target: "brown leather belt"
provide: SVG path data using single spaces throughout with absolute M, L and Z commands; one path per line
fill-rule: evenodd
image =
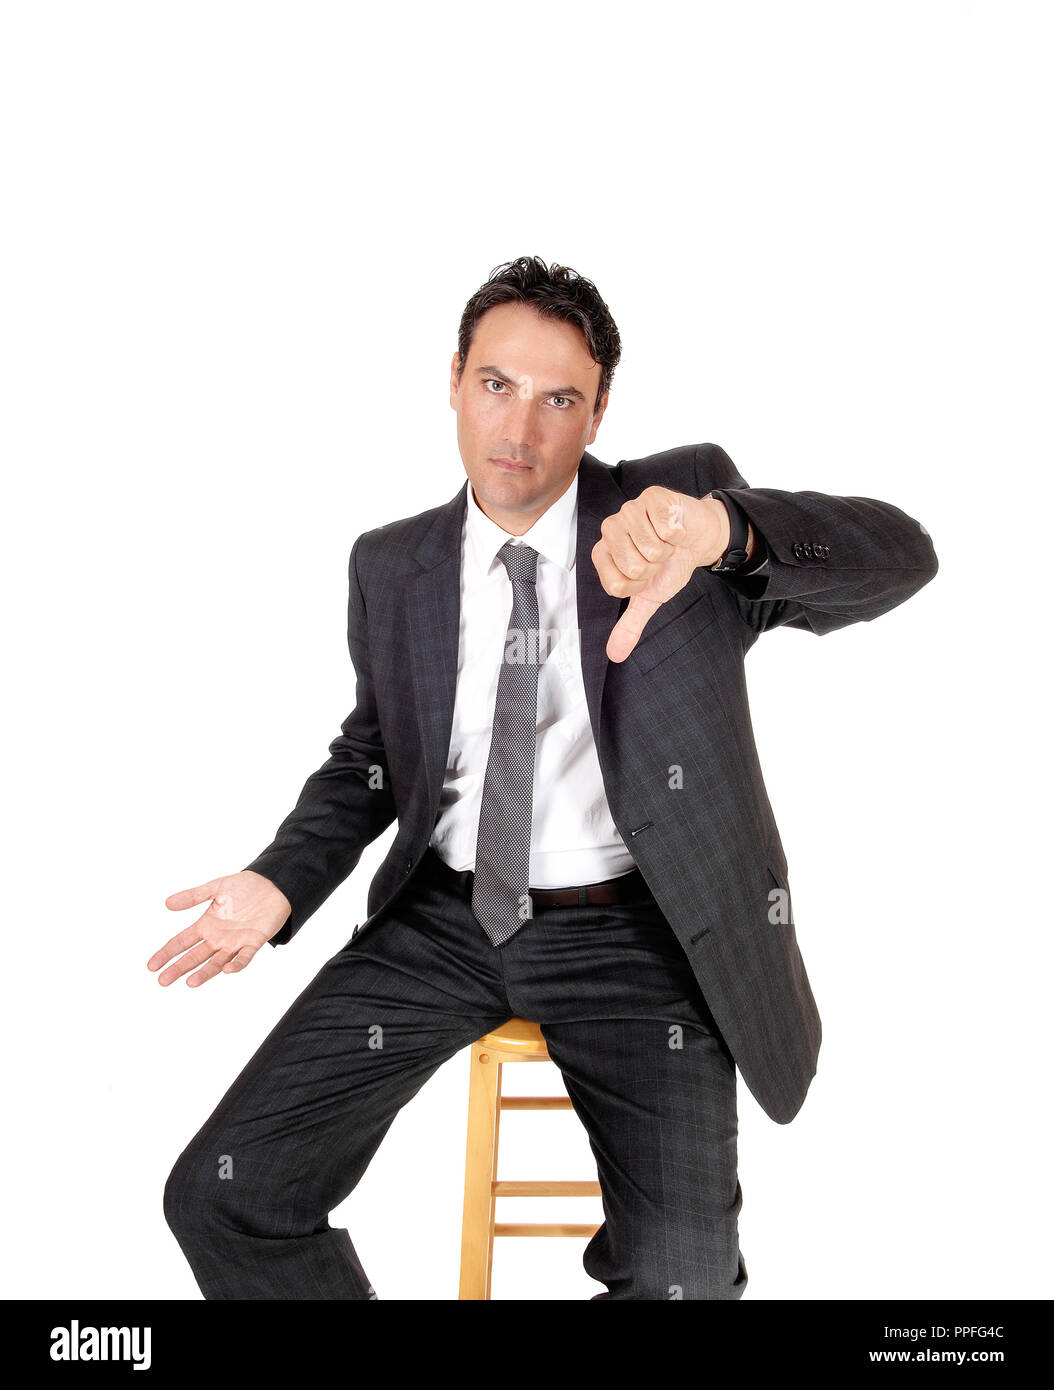
M 544 888 L 529 888 L 532 904 L 539 907 L 581 906 L 593 904 L 608 904 L 652 896 L 639 867 L 625 874 L 592 884 L 554 889 Z M 467 900 L 471 899 L 474 874 L 472 870 L 457 871 L 450 866 L 429 846 L 419 868 L 434 875 Z

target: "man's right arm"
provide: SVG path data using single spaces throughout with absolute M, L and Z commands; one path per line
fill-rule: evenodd
M 369 655 L 366 608 L 356 564 L 361 537 L 353 544 L 349 564 L 348 645 L 356 676 L 356 706 L 341 726 L 341 734 L 329 745 L 329 759 L 308 778 L 292 811 L 280 825 L 271 844 L 245 868 L 263 875 L 279 888 L 293 909 L 281 929 L 269 940 L 272 947 L 286 943 L 355 867 L 365 846 L 379 836 L 395 818 L 396 811 L 378 718 Z

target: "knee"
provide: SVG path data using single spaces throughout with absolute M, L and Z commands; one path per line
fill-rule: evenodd
M 185 1151 L 172 1167 L 165 1184 L 163 1194 L 163 1209 L 166 1222 L 173 1233 L 178 1239 L 198 1228 L 206 1215 L 208 1204 L 202 1184 L 198 1181 L 195 1167 Z
M 243 1229 L 246 1213 L 240 1211 L 238 1205 L 238 1184 L 224 1180 L 221 1166 L 192 1147 L 188 1147 L 174 1164 L 164 1186 L 163 1209 L 168 1226 L 179 1241 L 226 1230 Z

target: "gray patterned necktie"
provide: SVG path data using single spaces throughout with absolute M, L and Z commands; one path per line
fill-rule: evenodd
M 513 591 L 512 611 L 497 688 L 492 736 L 482 795 L 471 906 L 473 913 L 494 946 L 500 946 L 530 919 L 529 864 L 537 721 L 537 693 L 540 642 L 536 574 L 538 552 L 528 545 L 507 543 L 498 551 L 511 579 Z

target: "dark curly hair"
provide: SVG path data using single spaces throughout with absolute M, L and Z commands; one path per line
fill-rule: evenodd
M 621 352 L 619 332 L 608 308 L 594 284 L 571 269 L 554 263 L 548 267 L 539 256 L 520 258 L 497 266 L 485 282 L 468 300 L 460 322 L 458 337 L 459 362 L 455 376 L 459 386 L 472 342 L 476 324 L 485 312 L 499 304 L 514 302 L 528 304 L 544 317 L 563 319 L 581 329 L 593 360 L 601 366 L 601 378 L 594 406 L 594 414 L 605 391 L 609 389 Z

